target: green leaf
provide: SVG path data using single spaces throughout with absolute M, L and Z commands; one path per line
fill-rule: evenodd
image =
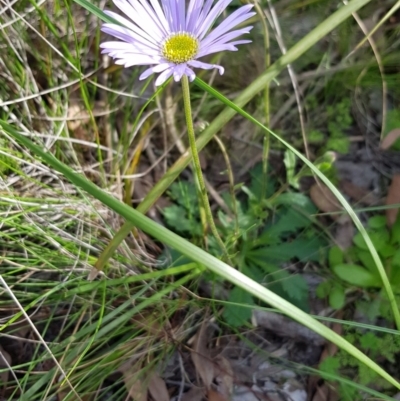
M 381 229 L 383 230 L 368 232 L 368 233 L 373 244 L 375 248 L 378 252 L 385 246 L 385 244 L 389 242 L 390 237 L 389 232 L 385 229 Z M 368 250 L 368 247 L 361 233 L 359 232 L 354 236 L 353 241 L 355 245 L 359 248 L 364 250 Z
M 396 253 L 397 249 L 397 247 L 395 247 L 391 244 L 390 243 L 386 243 L 380 248 L 379 252 L 383 259 L 387 259 L 391 257 Z
M 392 266 L 392 267 L 396 267 L 400 269 L 400 249 L 398 249 L 395 254 L 394 254 L 391 262 Z
M 246 291 L 238 287 L 234 287 L 230 292 L 229 296 L 228 301 L 234 303 L 234 304 L 227 304 L 224 310 L 223 315 L 225 319 L 228 324 L 234 327 L 238 327 L 244 325 L 250 319 L 252 314 L 252 310 L 251 306 L 255 306 L 254 305 L 253 297 Z M 243 304 L 248 306 L 245 307 L 236 304 Z
M 251 194 L 251 199 L 254 201 L 262 201 L 262 195 L 266 196 L 267 198 L 273 195 L 275 191 L 276 181 L 268 174 L 268 180 L 266 184 L 266 193 L 263 194 L 263 188 L 265 184 L 263 181 L 265 179 L 262 168 L 262 163 L 258 163 L 255 167 L 250 170 L 251 182 L 249 188 L 247 188 L 248 193 Z
M 292 241 L 260 248 L 258 249 L 249 251 L 248 253 L 252 258 L 261 259 L 266 261 L 275 263 L 289 261 L 292 259 L 296 258 L 302 261 L 320 261 L 321 251 L 325 245 L 325 242 L 316 236 L 310 239 L 306 238 L 297 238 Z
M 376 265 L 373 260 L 371 255 L 370 252 L 364 250 L 356 249 L 356 253 L 359 260 L 360 260 L 364 267 L 366 267 L 370 272 L 374 273 L 376 270 Z
M 334 309 L 340 309 L 344 306 L 345 302 L 345 293 L 344 288 L 338 285 L 335 285 L 331 290 L 329 293 L 329 305 Z
M 284 162 L 286 169 L 286 178 L 288 183 L 293 187 L 297 189 L 299 188 L 299 183 L 297 178 L 296 177 L 295 173 L 296 161 L 296 157 L 291 151 L 287 150 L 284 155 Z
M 265 245 L 274 244 L 281 242 L 280 237 L 285 235 L 292 234 L 296 233 L 299 229 L 303 229 L 309 227 L 312 223 L 311 219 L 306 214 L 299 211 L 294 208 L 285 209 L 281 212 L 279 214 L 281 217 L 275 222 L 268 224 L 262 234 L 257 240 L 257 244 L 261 245 Z
M 186 216 L 186 210 L 180 206 L 176 205 L 172 205 L 164 208 L 162 212 L 166 222 L 169 227 L 173 227 L 176 232 L 183 233 L 189 233 L 193 235 L 199 235 L 201 230 L 200 230 L 198 222 L 194 220 L 189 220 Z
M 269 263 L 263 259 L 251 256 L 249 256 L 248 259 L 261 268 L 265 274 L 272 274 L 282 270 L 281 269 L 281 268 L 271 263 Z
M 338 138 L 332 138 L 334 137 L 329 138 L 326 144 L 326 149 L 330 151 L 336 151 L 340 153 L 344 154 L 348 153 L 350 145 L 350 141 L 348 137 L 343 136 Z
M 287 300 L 301 309 L 309 313 L 308 287 L 307 283 L 302 276 L 298 275 L 290 275 L 286 270 L 280 269 L 276 272 L 271 275 L 273 281 L 269 285 L 268 283 L 268 288 L 278 295 Z
M 322 299 L 328 296 L 330 291 L 332 287 L 332 283 L 331 280 L 327 280 L 322 282 L 321 282 L 316 289 L 316 293 L 317 297 Z
M 198 196 L 196 188 L 193 184 L 186 181 L 181 181 L 172 184 L 170 189 L 168 192 L 169 196 L 178 203 L 183 206 L 189 210 L 198 210 Z
M 394 224 L 391 229 L 391 243 L 394 244 L 400 244 L 400 213 L 398 213 L 397 218 Z
M 304 277 L 298 274 L 293 274 L 288 277 L 280 282 L 284 290 L 290 296 L 291 300 L 295 300 L 300 301 L 308 300 L 308 296 L 309 290 L 308 285 Z
M 340 368 L 340 361 L 338 357 L 330 356 L 328 356 L 320 363 L 319 367 L 322 372 L 332 373 L 333 374 L 337 374 Z
M 372 216 L 368 221 L 368 226 L 371 228 L 376 229 L 380 229 L 385 227 L 386 225 L 386 216 L 382 215 Z
M 349 264 L 341 264 L 333 267 L 332 269 L 338 277 L 347 282 L 355 286 L 364 288 L 375 287 L 381 287 L 382 285 L 380 278 L 375 275 L 361 266 L 357 265 Z
M 343 263 L 344 259 L 344 254 L 341 248 L 337 246 L 332 246 L 334 247 L 330 248 L 328 257 L 329 263 L 329 265 L 332 269 L 332 267 Z
M 110 23 L 121 25 L 121 23 L 106 14 L 100 9 L 87 0 L 74 0 L 75 2 L 83 7 L 91 13 L 99 18 L 105 22 Z
M 272 205 L 285 205 L 289 207 L 294 207 L 299 210 L 303 210 L 307 216 L 308 215 L 313 214 L 317 212 L 317 209 L 314 203 L 310 199 L 310 198 L 301 193 L 295 192 L 286 192 L 276 197 L 272 202 L 271 201 Z
M 363 349 L 368 350 L 377 350 L 379 347 L 379 340 L 374 333 L 370 332 L 368 332 L 360 337 L 360 345 Z

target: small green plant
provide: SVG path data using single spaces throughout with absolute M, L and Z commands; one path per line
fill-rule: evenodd
M 392 364 L 396 364 L 396 354 L 400 352 L 400 336 L 395 336 L 392 334 L 376 334 L 372 332 L 366 332 L 359 329 L 352 328 L 347 330 L 344 335 L 347 340 L 354 344 L 370 357 L 382 364 L 388 362 Z M 327 373 L 339 375 L 352 371 L 352 377 L 356 377 L 358 382 L 363 385 L 368 385 L 373 382 L 374 386 L 386 389 L 387 385 L 376 373 L 359 363 L 359 361 L 344 352 L 340 350 L 333 356 L 327 357 L 320 365 L 320 370 Z M 366 399 L 357 389 L 342 382 L 338 384 L 338 390 L 341 400 L 346 401 L 356 401 Z M 324 376 L 322 372 L 321 376 Z
M 311 215 L 317 211 L 311 200 L 302 194 L 289 192 L 276 195 L 276 183 L 271 179 L 263 192 L 263 176 L 261 166 L 257 166 L 251 173 L 252 178 L 249 186 L 242 186 L 237 200 L 237 217 L 220 210 L 218 214 L 220 232 L 235 265 L 242 272 L 302 309 L 308 311 L 308 286 L 302 275 L 294 272 L 295 262 L 319 262 L 325 259 L 324 250 L 327 243 L 324 235 L 316 229 Z M 196 198 L 196 190 L 192 184 L 182 182 L 171 186 L 170 196 L 177 203 L 162 210 L 167 224 L 179 232 L 190 236 L 196 241 L 200 241 L 202 236 L 199 211 Z M 242 289 L 235 287 L 230 290 L 228 299 L 230 303 L 225 307 L 224 316 L 230 326 L 239 326 L 245 324 L 251 316 L 251 306 L 255 305 L 254 298 Z M 206 240 L 209 251 L 215 255 L 220 257 L 220 250 L 213 237 L 209 234 Z M 230 194 L 223 194 L 223 198 L 233 211 Z M 217 278 L 209 276 L 210 281 Z
M 316 294 L 322 298 L 328 296 L 330 305 L 333 309 L 339 309 L 345 304 L 345 288 L 360 288 L 365 290 L 365 297 L 369 297 L 369 305 L 367 315 L 372 319 L 377 316 L 390 317 L 389 308 L 385 294 L 382 290 L 382 283 L 371 255 L 362 236 L 358 232 L 353 239 L 353 245 L 344 251 L 338 247 L 332 247 L 329 252 L 328 259 L 329 266 L 334 276 L 320 284 Z M 386 225 L 386 217 L 382 215 L 375 215 L 368 220 L 368 233 L 376 249 L 384 264 L 387 274 L 396 296 L 400 297 L 400 220 L 399 218 L 390 230 Z M 363 309 L 363 300 L 358 305 Z M 375 305 L 372 309 L 371 302 Z
M 345 132 L 352 126 L 353 120 L 351 113 L 351 100 L 345 96 L 340 102 L 327 106 L 326 111 L 326 116 L 327 126 L 320 126 L 317 121 L 309 133 L 307 138 L 310 144 L 321 144 L 325 141 L 324 145 L 322 147 L 322 152 L 333 151 L 345 154 L 348 152 L 350 144 L 349 138 Z M 318 103 L 315 97 L 309 97 L 308 101 L 308 109 L 314 110 L 318 107 Z
M 176 183 L 172 184 L 168 194 L 174 204 L 164 208 L 162 212 L 167 225 L 174 228 L 177 233 L 185 235 L 189 234 L 193 237 L 198 237 L 202 235 L 201 228 L 198 197 L 196 189 L 194 185 L 188 182 L 181 181 Z

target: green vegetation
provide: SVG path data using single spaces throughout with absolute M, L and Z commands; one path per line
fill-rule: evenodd
M 0 397 L 10 400 L 161 400 L 180 397 L 194 387 L 216 392 L 216 375 L 208 384 L 192 354 L 206 352 L 214 365 L 221 362 L 222 351 L 232 344 L 278 365 L 289 366 L 304 382 L 312 375 L 319 375 L 343 400 L 390 399 L 400 390 L 397 369 L 400 346 L 400 216 L 393 225 L 379 209 L 396 173 L 399 139 L 385 149 L 380 149 L 380 139 L 399 128 L 398 43 L 398 2 L 386 1 L 352 0 L 346 4 L 321 1 L 261 1 L 252 20 L 251 43 L 240 50 L 213 55 L 207 61 L 225 66 L 223 77 L 201 69 L 190 88 L 194 129 L 214 221 L 227 255 L 211 230 L 191 163 L 180 84 L 172 80 L 155 89 L 153 76 L 139 82 L 140 67 L 124 69 L 100 54 L 101 23 L 109 19 L 99 7 L 112 8 L 111 2 L 23 0 L 9 3 L 0 13 L 0 226 Z M 267 311 L 290 318 L 325 338 L 336 351 L 318 359 L 328 345 L 317 343 L 317 360 L 292 363 L 286 353 L 271 356 L 257 339 L 269 340 L 255 323 L 253 311 Z M 357 189 L 378 194 L 378 201 L 368 203 L 345 190 L 342 162 L 376 168 L 377 184 L 352 183 Z M 357 228 L 348 247 L 339 248 L 335 232 L 345 218 Z M 322 208 L 309 187 L 326 186 L 335 200 L 333 208 Z M 299 339 L 269 330 L 278 338 L 282 350 Z M 234 0 L 226 11 L 231 15 L 242 3 Z M 378 31 L 365 42 L 364 28 Z M 207 338 L 202 330 L 209 325 L 216 332 Z M 241 383 L 232 367 L 233 382 Z M 164 394 L 151 392 L 162 387 Z

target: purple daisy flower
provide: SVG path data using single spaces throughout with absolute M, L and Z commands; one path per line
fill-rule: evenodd
M 122 25 L 107 23 L 102 26 L 102 31 L 122 41 L 110 41 L 101 44 L 102 52 L 116 59 L 116 63 L 128 67 L 136 65 L 147 65 L 151 66 L 140 75 L 139 79 L 145 79 L 154 73 L 161 73 L 156 80 L 155 85 L 160 85 L 173 75 L 176 82 L 186 74 L 192 82 L 196 75 L 192 68 L 212 69 L 217 68 L 222 75 L 225 69 L 221 66 L 198 61 L 200 57 L 226 50 L 237 51 L 236 45 L 250 43 L 250 40 L 234 40 L 239 36 L 250 32 L 253 26 L 232 30 L 239 24 L 245 21 L 256 13 L 250 11 L 253 5 L 246 5 L 239 8 L 214 29 L 210 31 L 214 23 L 232 0 L 218 0 L 213 7 L 214 0 L 190 0 L 187 9 L 185 0 L 161 0 L 161 4 L 156 0 L 113 0 L 114 3 L 130 20 L 108 10 L 104 12 Z

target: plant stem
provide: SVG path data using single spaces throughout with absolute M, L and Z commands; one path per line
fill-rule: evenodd
M 204 209 L 207 221 L 210 227 L 212 233 L 223 251 L 228 262 L 231 262 L 225 246 L 218 232 L 214 221 L 206 189 L 196 145 L 196 141 L 192 118 L 189 83 L 187 75 L 183 75 L 182 80 L 181 78 L 184 106 L 184 110 L 191 153 L 193 161 L 195 176 L 196 174 L 201 199 Z

